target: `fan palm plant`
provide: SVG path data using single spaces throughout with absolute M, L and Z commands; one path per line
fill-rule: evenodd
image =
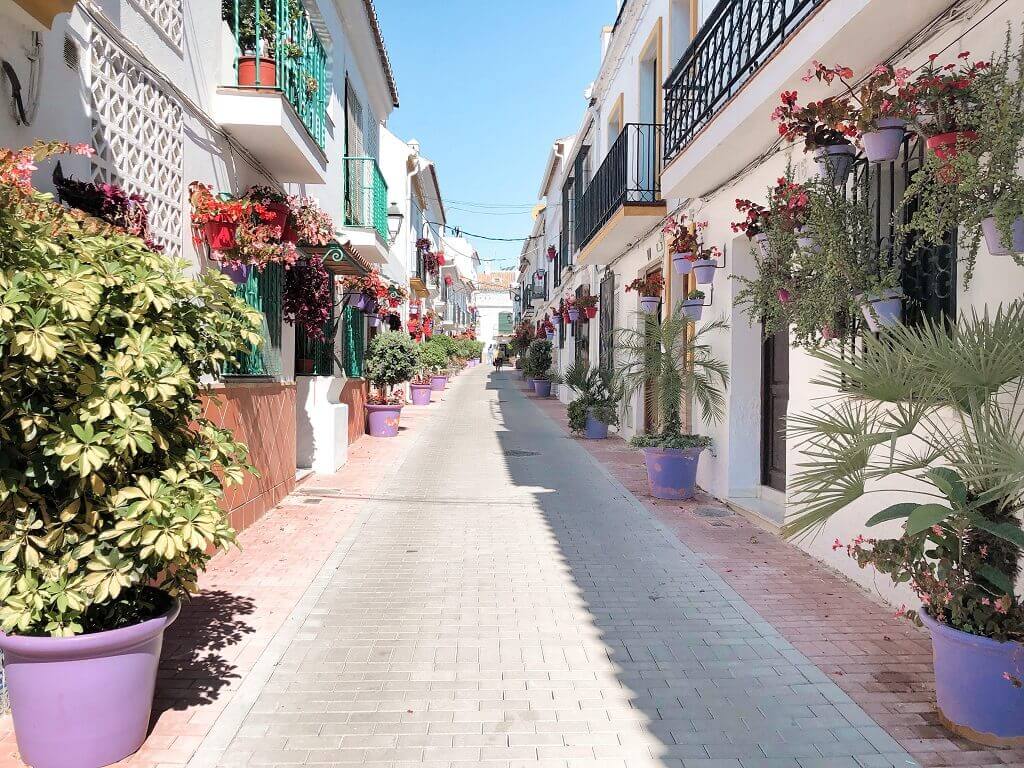
M 617 426 L 619 420 L 618 407 L 625 392 L 621 382 L 612 370 L 604 367 L 590 367 L 584 360 L 577 360 L 565 370 L 563 383 L 579 395 L 568 406 L 569 428 L 578 433 L 585 431 L 588 411 L 597 420 L 609 426 Z
M 653 415 L 658 432 L 653 435 L 639 435 L 632 440 L 634 447 L 687 448 L 710 446 L 710 438 L 698 435 L 683 435 L 679 407 L 685 400 L 693 400 L 707 422 L 720 422 L 725 413 L 725 391 L 729 380 L 728 364 L 714 357 L 706 339 L 709 334 L 729 328 L 727 321 L 720 319 L 707 323 L 693 333 L 688 333 L 691 324 L 679 303 L 670 317 L 660 321 L 655 315 L 644 315 L 644 326 L 639 329 L 620 329 L 617 334 L 616 347 L 622 361 L 617 371 L 625 394 L 631 397 L 638 392 L 644 392 L 646 410 Z
M 811 353 L 826 365 L 816 383 L 830 388 L 834 395 L 810 413 L 789 417 L 788 430 L 805 456 L 790 487 L 798 509 L 783 531 L 790 537 L 819 531 L 831 517 L 867 494 L 892 492 L 892 480 L 911 480 L 901 491 L 907 500 L 884 509 L 866 521 L 867 527 L 890 521 L 904 521 L 900 534 L 893 539 L 856 539 L 847 549 L 863 568 L 870 563 L 897 582 L 909 584 L 921 598 L 932 618 L 965 632 L 1000 639 L 1024 639 L 1024 614 L 1015 590 L 1024 538 L 1019 517 L 1024 503 L 1024 301 L 1018 300 L 994 313 L 962 315 L 954 328 L 943 322 L 887 328 L 880 336 L 864 336 L 860 353 L 852 357 L 824 348 Z

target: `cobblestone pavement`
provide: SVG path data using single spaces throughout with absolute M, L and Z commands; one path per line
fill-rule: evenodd
M 815 665 L 811 663 L 582 448 L 522 395 L 512 373 L 494 375 L 481 367 L 457 379 L 445 403 L 433 405 L 415 445 L 378 490 L 231 697 L 194 753 L 190 766 L 311 764 L 393 766 L 559 766 L 682 766 L 689 768 L 860 768 L 915 765 L 901 747 Z

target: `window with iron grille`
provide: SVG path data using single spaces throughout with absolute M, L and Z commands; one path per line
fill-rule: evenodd
M 332 303 L 330 314 L 324 325 L 322 338 L 311 338 L 299 325 L 295 329 L 295 375 L 333 376 L 336 374 L 335 341 L 339 324 L 336 309 Z M 330 276 L 331 284 L 331 295 L 334 296 L 335 274 Z
M 589 347 L 590 334 L 589 331 L 589 323 L 584 312 L 580 311 L 578 321 L 573 324 L 573 330 L 575 346 L 575 360 L 582 361 L 588 366 L 590 362 Z M 589 294 L 589 286 L 581 285 L 576 290 L 575 295 L 577 299 Z
M 364 313 L 350 306 L 346 306 L 343 315 L 344 351 L 343 355 L 345 375 L 350 378 L 361 378 L 363 374 L 363 365 L 365 349 Z
M 924 161 L 925 143 L 915 134 L 907 134 L 898 160 L 874 165 L 863 158 L 858 159 L 851 175 L 849 193 L 855 196 L 866 193 L 878 247 L 901 265 L 901 288 L 904 294 L 904 322 L 911 325 L 919 323 L 926 318 L 933 321 L 952 321 L 956 314 L 956 232 L 950 232 L 940 246 L 928 246 L 911 242 L 898 244 L 895 230 L 898 225 L 907 222 L 916 209 L 916 201 L 912 200 L 900 210 L 900 202 L 914 174 L 919 171 Z
M 236 295 L 253 308 L 261 312 L 261 332 L 264 342 L 238 358 L 234 365 L 226 366 L 224 375 L 238 377 L 270 377 L 281 375 L 283 268 L 280 263 L 269 263 L 261 270 L 251 268 L 246 281 L 235 288 Z
M 609 269 L 605 274 L 600 284 L 599 293 L 599 364 L 603 369 L 612 370 L 614 365 L 614 319 L 615 289 L 615 273 Z

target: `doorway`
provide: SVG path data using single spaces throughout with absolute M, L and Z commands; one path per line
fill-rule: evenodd
M 786 491 L 786 447 L 785 424 L 789 395 L 789 336 L 787 328 L 763 340 L 762 349 L 762 415 L 761 434 L 762 441 L 761 484 L 781 492 Z

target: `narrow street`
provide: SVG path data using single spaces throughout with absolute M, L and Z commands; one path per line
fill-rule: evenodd
M 217 718 L 189 764 L 195 766 L 277 764 L 633 766 L 685 766 L 689 768 L 873 768 L 916 764 L 833 683 L 780 635 L 586 452 L 524 395 L 517 374 L 480 367 L 459 377 L 419 425 L 412 448 L 378 489 Z M 295 495 L 330 500 L 347 491 L 305 484 Z

